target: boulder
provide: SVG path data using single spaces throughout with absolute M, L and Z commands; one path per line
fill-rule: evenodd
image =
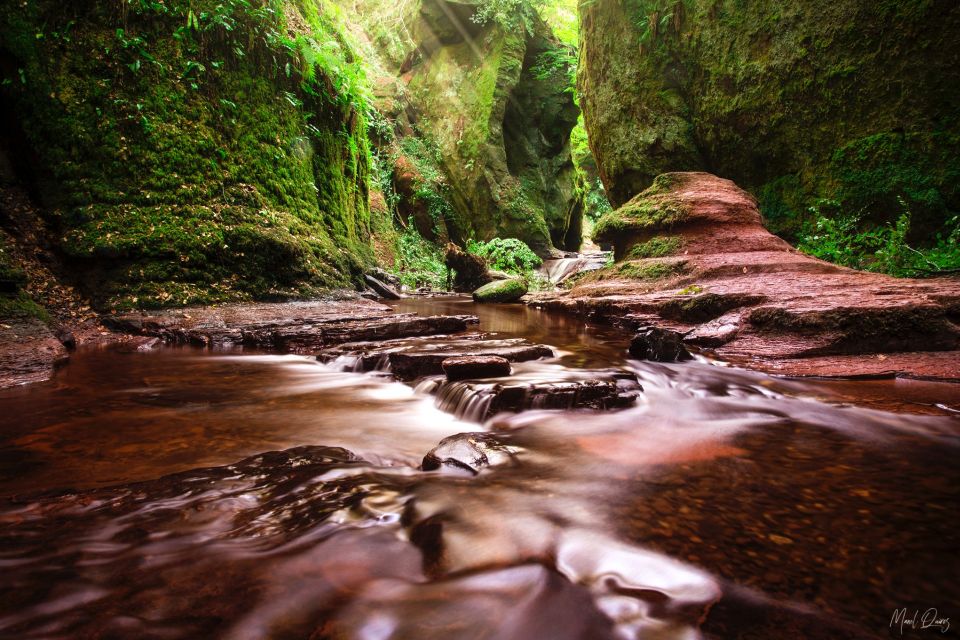
M 954 275 L 918 280 L 898 278 L 840 267 L 801 253 L 765 229 L 756 199 L 732 182 L 706 173 L 687 172 L 659 175 L 651 187 L 597 222 L 594 236 L 614 245 L 619 264 L 579 277 L 569 290 L 540 293 L 535 302 L 540 307 L 564 311 L 599 322 L 609 321 L 644 335 L 634 341 L 634 357 L 662 358 L 663 342 L 646 332 L 653 326 L 681 333 L 685 344 L 712 350 L 712 356 L 743 366 L 789 375 L 823 375 L 829 365 L 837 367 L 831 374 L 841 377 L 858 375 L 871 359 L 879 363 L 877 371 L 905 377 L 954 379 L 957 373 L 945 370 L 941 364 L 960 355 L 960 294 L 960 278 Z M 937 357 L 933 352 L 952 353 Z
M 692 357 L 683 345 L 683 335 L 675 331 L 654 327 L 650 327 L 642 330 L 633 337 L 628 351 L 632 357 L 642 360 L 650 360 L 660 362 L 675 362 L 688 360 Z
M 780 7 L 771 2 L 718 3 L 713 0 L 634 4 L 613 0 L 598 0 L 582 6 L 578 72 L 583 113 L 598 170 L 612 204 L 619 207 L 648 186 L 659 173 L 676 170 L 709 170 L 731 179 L 758 196 L 768 222 L 775 231 L 797 232 L 809 207 L 825 199 L 838 201 L 837 212 L 855 212 L 879 222 L 901 213 L 900 197 L 912 215 L 911 232 L 927 239 L 958 210 L 960 159 L 955 142 L 960 134 L 960 4 L 946 2 L 888 3 L 853 0 L 794 3 L 777 19 L 769 19 Z M 896 48 L 888 46 L 890 25 L 897 25 Z M 652 12 L 662 17 L 659 25 L 643 26 Z
M 361 299 L 355 300 L 223 305 L 219 307 L 193 307 L 102 316 L 104 325 L 116 332 L 155 337 L 174 344 L 190 344 L 211 348 L 226 348 L 246 346 L 291 353 L 311 353 L 332 345 L 360 341 L 382 341 L 409 337 L 455 333 L 466 329 L 469 320 L 468 316 L 420 316 L 410 313 L 395 313 L 386 306 Z
M 458 434 L 444 439 L 424 457 L 421 467 L 424 471 L 431 471 L 443 468 L 460 471 L 466 471 L 475 475 L 484 467 L 513 462 L 517 448 L 506 446 L 493 434 L 483 432 Z
M 475 302 L 482 303 L 503 303 L 516 302 L 528 292 L 528 286 L 526 280 L 519 278 L 495 281 L 481 287 L 473 292 L 473 298 Z
M 441 365 L 448 381 L 509 376 L 511 372 L 510 362 L 502 357 L 493 355 L 481 356 L 450 357 L 442 361 Z

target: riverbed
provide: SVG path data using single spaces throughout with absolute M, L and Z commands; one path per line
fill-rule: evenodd
M 127 353 L 108 348 L 80 350 L 52 381 L 0 392 L 0 565 L 0 636 L 127 638 L 506 638 L 889 637 L 893 612 L 934 609 L 960 624 L 960 542 L 955 519 L 960 510 L 960 385 L 906 380 L 838 381 L 775 378 L 706 360 L 671 365 L 628 360 L 629 337 L 616 329 L 519 305 L 477 306 L 465 298 L 432 298 L 393 302 L 399 312 L 480 316 L 474 332 L 547 344 L 556 357 L 512 365 L 518 379 L 561 379 L 594 369 L 620 369 L 636 375 L 643 389 L 634 407 L 613 411 L 534 410 L 478 422 L 441 407 L 422 385 L 397 383 L 385 372 L 358 373 L 305 356 L 174 347 Z M 447 436 L 471 432 L 493 432 L 513 452 L 509 461 L 471 474 L 418 470 L 423 456 Z

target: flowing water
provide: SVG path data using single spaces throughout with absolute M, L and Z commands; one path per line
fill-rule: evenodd
M 960 536 L 957 531 L 960 508 L 960 389 L 955 385 L 906 381 L 825 382 L 776 379 L 703 361 L 675 365 L 629 362 L 624 351 L 627 335 L 520 306 L 475 307 L 463 298 L 396 302 L 398 310 L 480 315 L 479 331 L 551 345 L 556 359 L 514 365 L 518 379 L 577 380 L 585 369 L 625 369 L 636 373 L 644 389 L 634 407 L 616 411 L 535 410 L 473 423 L 471 415 L 379 373 L 348 373 L 306 357 L 166 348 L 151 353 L 82 350 L 52 382 L 0 393 L 0 637 L 43 638 L 701 638 L 798 638 L 947 637 L 960 628 Z M 448 435 L 481 431 L 495 434 L 515 455 L 474 475 L 453 470 L 418 471 L 422 457 Z M 902 607 L 908 623 L 889 623 Z

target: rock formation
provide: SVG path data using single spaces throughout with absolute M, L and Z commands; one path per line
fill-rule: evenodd
M 960 206 L 960 5 L 948 2 L 867 3 L 851 0 L 787 3 L 764 0 L 746 3 L 723 0 L 644 0 L 626 3 L 610 0 L 583 3 L 579 79 L 584 116 L 601 177 L 613 204 L 619 206 L 650 185 L 656 175 L 670 171 L 705 170 L 730 179 L 757 196 L 768 224 L 777 232 L 794 232 L 809 207 L 824 199 L 838 202 L 837 210 L 889 221 L 909 208 L 918 237 L 940 227 Z
M 497 236 L 520 238 L 541 256 L 549 256 L 555 247 L 579 247 L 582 209 L 574 189 L 574 172 L 568 140 L 579 115 L 563 74 L 543 69 L 544 56 L 561 48 L 545 23 L 532 11 L 511 30 L 492 22 L 480 25 L 472 19 L 479 5 L 469 0 L 425 0 L 398 5 L 377 0 L 362 0 L 355 9 L 361 24 L 383 66 L 377 82 L 381 111 L 398 125 L 404 154 L 422 157 L 420 162 L 435 163 L 444 177 L 443 189 L 453 209 L 427 215 L 424 204 L 400 207 L 415 219 L 418 230 L 428 238 L 435 235 L 462 243 L 472 236 L 485 241 Z M 412 194 L 416 192 L 416 170 L 407 159 L 398 163 L 404 178 L 394 188 Z M 430 230 L 431 225 L 443 226 L 438 235 Z
M 731 182 L 706 173 L 673 173 L 657 177 L 652 187 L 599 221 L 599 240 L 614 243 L 621 262 L 605 270 L 584 274 L 568 293 L 542 295 L 537 304 L 616 321 L 636 330 L 651 325 L 684 333 L 684 343 L 736 364 L 792 375 L 910 376 L 960 380 L 960 277 L 910 280 L 842 268 L 802 254 L 763 228 L 755 199 Z

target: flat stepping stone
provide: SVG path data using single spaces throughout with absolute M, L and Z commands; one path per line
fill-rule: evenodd
M 477 356 L 450 357 L 442 361 L 441 365 L 448 381 L 455 381 L 467 379 L 474 379 L 509 376 L 511 372 L 510 362 L 505 358 L 494 355 L 482 355 Z
M 477 337 L 435 338 L 428 340 L 394 340 L 380 343 L 360 344 L 346 344 L 324 351 L 317 357 L 326 363 L 340 359 L 344 369 L 364 372 L 377 370 L 388 371 L 400 380 L 409 381 L 422 377 L 444 374 L 443 363 L 447 359 L 483 356 L 494 356 L 512 363 L 534 360 L 555 355 L 550 347 L 529 342 L 523 339 L 488 339 L 478 335 Z

